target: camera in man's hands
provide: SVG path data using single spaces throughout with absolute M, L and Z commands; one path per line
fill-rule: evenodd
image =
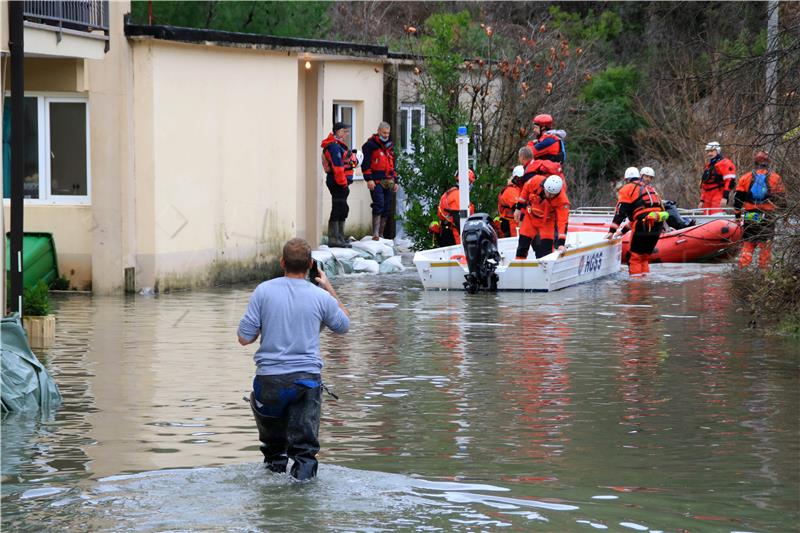
M 320 270 L 321 266 L 316 259 L 312 259 L 312 264 L 309 270 L 309 280 L 313 285 L 318 285 L 317 279 L 320 275 Z

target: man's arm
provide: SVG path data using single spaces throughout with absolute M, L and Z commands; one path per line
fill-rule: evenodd
M 240 322 L 237 334 L 240 345 L 245 346 L 254 342 L 258 339 L 261 328 L 261 315 L 260 311 L 261 305 L 261 300 L 257 289 L 252 294 L 246 311 Z

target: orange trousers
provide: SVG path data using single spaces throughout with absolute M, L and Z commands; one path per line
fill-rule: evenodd
M 644 254 L 633 252 L 631 252 L 628 265 L 629 265 L 629 275 L 635 275 L 650 273 L 649 264 L 651 254 Z
M 743 268 L 748 266 L 752 263 L 753 257 L 756 247 L 758 247 L 760 251 L 759 255 L 758 266 L 763 269 L 768 267 L 771 256 L 771 251 L 772 241 L 767 241 L 759 242 L 745 241 L 742 246 L 739 258 L 739 267 Z

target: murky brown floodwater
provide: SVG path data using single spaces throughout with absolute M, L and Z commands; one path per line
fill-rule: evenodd
M 302 486 L 262 471 L 254 425 L 242 397 L 253 379 L 252 350 L 236 344 L 236 328 L 252 287 L 123 299 L 79 296 L 58 297 L 58 346 L 43 354 L 64 395 L 64 403 L 52 422 L 12 416 L 2 422 L 2 525 L 4 531 L 163 531 L 478 530 L 571 531 L 797 531 L 800 514 L 799 348 L 796 340 L 762 337 L 750 331 L 731 299 L 721 265 L 656 266 L 650 279 L 629 281 L 625 275 L 547 295 L 510 293 L 487 295 L 421 291 L 415 274 L 340 278 L 335 282 L 353 315 L 352 332 L 345 337 L 324 336 L 325 376 L 342 400 L 324 402 L 320 478 Z

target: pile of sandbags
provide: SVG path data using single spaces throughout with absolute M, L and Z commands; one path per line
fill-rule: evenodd
M 318 250 L 312 251 L 312 257 L 323 265 L 326 275 L 332 276 L 355 273 L 364 273 L 381 274 L 402 272 L 404 268 L 398 255 L 396 253 L 394 240 L 386 239 L 375 241 L 368 235 L 360 241 L 352 241 L 352 248 L 332 248 L 322 244 Z

